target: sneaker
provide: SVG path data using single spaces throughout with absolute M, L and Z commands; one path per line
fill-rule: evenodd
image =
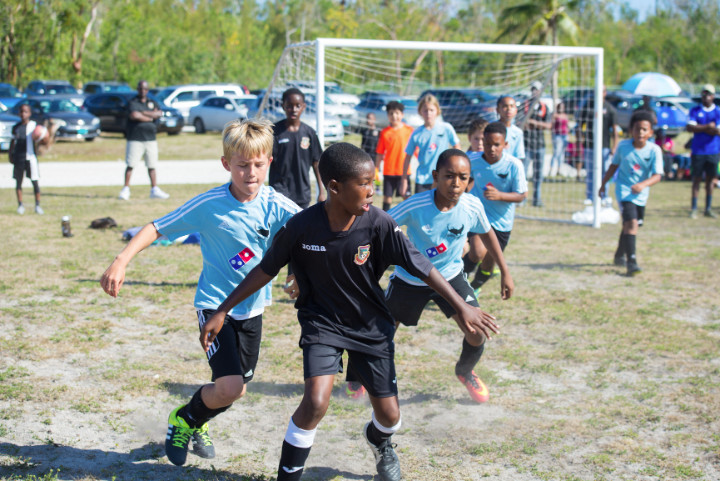
M 193 447 L 192 453 L 202 458 L 211 459 L 215 457 L 215 449 L 211 439 L 210 438 L 208 432 L 209 432 L 208 423 L 204 423 L 200 428 L 195 429 L 192 435 Z
M 366 390 L 362 384 L 358 382 L 348 382 L 346 388 L 346 395 L 351 398 L 356 399 L 362 398 L 365 394 Z
M 693 219 L 698 219 L 698 216 L 697 209 L 692 209 L 690 213 L 690 218 Z
M 492 277 L 494 277 L 500 274 L 501 272 L 498 266 L 496 265 L 493 270 L 492 275 Z
M 713 218 L 713 219 L 717 218 L 717 214 L 716 214 L 711 210 L 705 210 L 704 215 L 706 217 Z
M 614 265 L 622 267 L 625 267 L 626 265 L 626 261 L 625 257 L 621 255 L 622 256 L 614 256 Z
M 397 481 L 401 480 L 401 473 L 399 460 L 394 450 L 397 444 L 391 443 L 389 439 L 377 446 L 370 442 L 367 435 L 367 431 L 370 423 L 368 421 L 363 430 L 363 434 L 367 443 L 371 448 L 375 458 L 376 466 L 379 477 L 382 481 Z
M 612 198 L 603 198 L 601 202 L 602 207 L 612 207 Z
M 20 204 L 17 209 L 17 214 L 22 215 L 25 213 L 25 208 L 23 204 Z
M 191 428 L 182 417 L 176 416 L 182 405 L 171 412 L 168 419 L 168 429 L 166 437 L 165 446 L 166 454 L 169 461 L 176 465 L 180 466 L 185 463 L 187 456 L 189 442 L 194 433 L 195 429 Z
M 544 203 L 540 200 L 533 202 L 533 206 L 536 207 L 540 208 L 544 207 Z
M 127 201 L 130 197 L 130 189 L 128 186 L 124 186 L 126 187 L 123 187 L 118 196 L 118 199 Z
M 457 375 L 457 377 L 463 385 L 464 384 L 473 400 L 479 403 L 487 402 L 489 398 L 489 392 L 486 386 L 472 370 L 469 377 L 465 377 L 461 375 Z
M 169 194 L 168 194 L 162 190 L 157 186 L 151 188 L 150 194 L 150 198 L 161 199 L 167 199 L 169 198 Z
M 42 209 L 40 205 L 36 205 L 35 208 L 35 213 L 39 215 L 43 215 L 44 214 L 44 210 Z
M 627 275 L 628 277 L 632 277 L 642 272 L 642 270 L 637 263 L 629 263 L 627 267 Z
M 585 199 L 583 202 L 583 203 L 585 206 L 589 206 L 593 205 L 593 201 L 590 199 Z
M 478 288 L 474 288 L 473 292 L 476 299 L 479 300 L 480 295 L 482 291 L 482 287 L 476 287 Z

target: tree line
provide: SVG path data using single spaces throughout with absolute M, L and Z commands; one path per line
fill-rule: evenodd
M 144 78 L 153 86 L 195 82 L 233 82 L 257 88 L 266 86 L 285 45 L 321 37 L 497 43 L 522 43 L 597 46 L 605 48 L 605 78 L 607 85 L 619 85 L 637 71 L 658 71 L 671 75 L 682 84 L 718 83 L 720 64 L 717 48 L 720 43 L 720 3 L 715 0 L 656 0 L 657 6 L 643 21 L 621 0 L 468 0 L 461 3 L 454 0 L 268 0 L 260 2 L 253 0 L 18 0 L 0 2 L 0 80 L 22 88 L 32 79 L 66 79 L 77 85 L 90 80 L 118 80 L 133 84 Z

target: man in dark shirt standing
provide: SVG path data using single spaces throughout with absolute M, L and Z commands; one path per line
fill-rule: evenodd
M 157 186 L 156 173 L 156 168 L 158 160 L 158 149 L 156 137 L 156 120 L 162 116 L 162 111 L 157 103 L 147 97 L 149 89 L 147 81 L 141 80 L 137 87 L 138 95 L 129 101 L 128 107 L 126 160 L 125 183 L 118 197 L 122 200 L 130 200 L 130 181 L 134 167 L 143 157 L 147 168 L 151 185 L 150 198 L 166 199 L 170 196 Z
M 593 185 L 594 142 L 595 100 L 590 98 L 585 104 L 581 106 L 576 116 L 578 125 L 577 130 L 579 142 L 583 147 L 584 153 L 584 161 L 586 173 L 586 205 L 591 205 L 593 197 L 597 191 Z M 601 180 L 604 175 L 615 153 L 619 140 L 619 131 L 617 123 L 617 112 L 613 105 L 605 99 L 606 95 L 606 89 L 603 85 L 602 135 L 602 151 Z M 611 207 L 612 199 L 608 193 L 609 189 L 606 189 L 602 201 L 603 207 Z
M 524 161 L 525 165 L 526 177 L 529 169 L 529 163 L 532 162 L 533 168 L 533 173 L 532 177 L 533 185 L 533 206 L 538 207 L 543 207 L 543 203 L 541 197 L 541 187 L 544 177 L 545 153 L 545 131 L 551 128 L 547 107 L 539 98 L 541 93 L 542 85 L 539 81 L 534 81 L 531 85 L 531 98 L 527 108 L 533 108 L 531 112 L 527 113 L 527 119 L 525 122 L 523 135 L 524 139 L 526 157 Z

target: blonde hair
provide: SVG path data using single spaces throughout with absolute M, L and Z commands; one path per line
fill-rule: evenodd
M 223 130 L 223 155 L 227 161 L 235 154 L 239 154 L 247 158 L 252 158 L 264 154 L 268 156 L 272 156 L 274 138 L 273 125 L 269 120 L 263 118 L 259 119 L 236 120 L 228 123 Z
M 428 104 L 433 105 L 437 108 L 439 114 L 441 114 L 441 108 L 438 99 L 432 94 L 425 94 L 418 102 L 417 110 L 419 113 L 421 109 Z

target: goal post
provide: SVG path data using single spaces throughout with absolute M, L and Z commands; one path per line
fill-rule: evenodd
M 398 96 L 407 99 L 405 119 L 418 119 L 412 105 L 423 91 L 436 91 L 449 96 L 477 92 L 477 97 L 462 100 L 465 109 L 456 108 L 450 98 L 441 100 L 443 118 L 455 127 L 464 147 L 468 146 L 466 130 L 472 117 L 482 117 L 489 121 L 498 120 L 493 106 L 499 95 L 517 98 L 518 112 L 515 124 L 522 128 L 528 112 L 532 112 L 539 99 L 529 96 L 531 84 L 537 81 L 542 85 L 539 101 L 552 112 L 560 99 L 567 106 L 571 126 L 568 138 L 575 144 L 574 150 L 567 149 L 565 160 L 555 172 L 550 130 L 544 131 L 545 155 L 540 164 L 543 173 L 553 175 L 539 181 L 545 201 L 542 209 L 533 207 L 528 203 L 518 208 L 517 215 L 521 217 L 561 222 L 573 222 L 601 227 L 601 203 L 598 195 L 603 161 L 601 148 L 593 148 L 591 162 L 584 162 L 585 155 L 576 134 L 586 127 L 574 115 L 579 107 L 592 100 L 594 105 L 592 131 L 583 132 L 585 138 L 593 138 L 593 146 L 602 146 L 602 134 L 603 94 L 603 48 L 584 47 L 376 40 L 332 38 L 319 38 L 313 41 L 288 45 L 283 51 L 258 113 L 274 112 L 275 117 L 281 114 L 277 99 L 283 90 L 291 86 L 300 87 L 309 97 L 307 112 L 322 144 L 339 139 L 330 134 L 330 123 L 341 119 L 346 136 L 366 126 L 363 108 L 340 99 L 342 94 L 354 94 L 356 101 L 366 100 L 371 92 Z M 535 186 L 531 174 L 528 179 L 530 197 Z M 592 204 L 587 207 L 587 186 L 593 186 L 589 196 Z M 377 118 L 381 128 L 388 120 Z M 534 169 L 525 163 L 526 174 Z M 567 161 L 572 154 L 575 164 Z M 579 220 L 575 214 L 584 213 Z

